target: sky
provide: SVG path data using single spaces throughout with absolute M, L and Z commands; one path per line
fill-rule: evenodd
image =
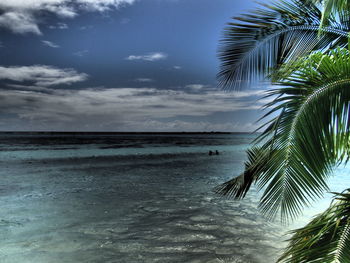
M 208 131 L 250 132 L 258 127 L 256 121 L 260 115 L 264 100 L 259 100 L 264 88 L 254 87 L 235 92 L 225 92 L 218 87 L 216 77 L 219 70 L 218 49 L 225 25 L 235 16 L 253 9 L 256 4 L 249 0 L 29 0 L 0 0 L 0 131 Z

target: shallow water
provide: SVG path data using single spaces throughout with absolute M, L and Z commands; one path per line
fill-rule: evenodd
M 0 164 L 2 168 L 0 172 L 0 235 L 0 254 L 1 262 L 187 262 L 274 262 L 285 245 L 282 240 L 286 239 L 284 228 L 277 223 L 267 222 L 256 209 L 258 196 L 253 189 L 244 200 L 239 202 L 220 197 L 212 192 L 212 188 L 242 171 L 245 158 L 244 151 L 254 136 L 241 134 L 227 135 L 218 134 L 200 135 L 70 135 L 63 136 L 50 135 L 0 135 Z M 306 211 L 306 215 L 296 223 L 302 222 L 327 204 L 327 200 Z M 339 180 L 344 180 L 346 173 L 343 168 L 334 185 L 339 187 Z M 208 150 L 220 150 L 220 155 L 208 156 Z

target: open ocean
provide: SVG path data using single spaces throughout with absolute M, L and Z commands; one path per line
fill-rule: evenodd
M 245 134 L 27 134 L 23 133 L 13 134 L 1 133 L 0 141 L 0 262 L 4 263 L 119 262 L 131 263 L 142 262 L 203 262 L 266 263 L 273 262 L 283 249 L 286 229 L 277 222 L 267 222 L 257 210 L 258 193 L 253 189 L 242 202 L 216 196 L 211 190 L 217 185 L 240 173 L 244 168 L 245 150 L 255 135 Z M 337 169 L 337 177 L 332 179 L 332 190 L 341 191 L 349 185 L 348 168 Z M 327 207 L 329 200 L 329 196 L 309 210 L 293 226 L 300 226 L 314 214 Z M 220 155 L 208 156 L 208 150 L 218 150 Z

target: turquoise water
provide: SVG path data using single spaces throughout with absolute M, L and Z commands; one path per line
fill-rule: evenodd
M 4 135 L 0 136 L 0 178 L 0 235 L 0 262 L 191 262 L 274 262 L 285 245 L 285 228 L 276 223 L 266 221 L 257 210 L 258 195 L 254 188 L 243 201 L 235 201 L 220 197 L 212 192 L 213 187 L 242 172 L 246 148 L 254 136 L 242 134 L 160 135 L 25 135 Z M 310 217 L 328 205 L 329 197 L 306 210 L 305 215 L 292 226 L 299 226 Z M 347 169 L 339 169 L 332 183 L 333 190 L 342 191 L 347 180 Z M 208 156 L 208 150 L 218 150 L 220 155 Z

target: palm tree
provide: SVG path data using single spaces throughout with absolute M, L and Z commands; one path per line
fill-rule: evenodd
M 349 10 L 350 8 L 350 1 L 346 0 L 310 0 L 308 1 L 312 1 L 317 4 L 322 5 L 323 5 L 323 10 L 322 15 L 321 26 L 323 26 L 327 25 L 328 19 L 334 14 L 343 12 L 343 10 Z
M 337 16 L 330 16 L 327 20 L 327 26 L 321 26 L 322 18 L 322 12 L 318 4 L 310 1 L 312 0 L 300 0 L 284 1 L 282 0 L 273 4 L 261 4 L 262 8 L 257 9 L 249 14 L 246 14 L 236 18 L 233 22 L 228 23 L 219 53 L 221 61 L 221 68 L 218 76 L 219 82 L 224 89 L 238 89 L 255 80 L 260 80 L 268 74 L 270 70 L 275 68 L 295 58 L 309 54 L 312 50 L 319 50 L 330 49 L 337 46 L 346 46 L 348 42 L 348 32 L 350 31 L 349 10 L 340 10 Z
M 289 245 L 284 253 L 280 258 L 279 261 L 288 263 L 303 262 L 326 263 L 337 262 L 350 262 L 350 223 L 350 189 L 348 189 L 343 193 L 336 194 L 335 201 L 327 210 L 314 218 L 309 224 L 302 228 L 294 231 Z
M 264 118 L 269 120 L 262 127 L 265 131 L 256 139 L 252 148 L 248 150 L 248 160 L 245 165 L 245 171 L 239 176 L 216 188 L 216 192 L 239 199 L 243 198 L 254 182 L 264 192 L 260 201 L 260 209 L 270 218 L 274 218 L 279 214 L 283 223 L 298 216 L 303 208 L 322 195 L 328 188 L 327 181 L 334 167 L 349 160 L 350 114 L 350 51 L 346 49 L 350 27 L 349 17 L 350 10 L 332 7 L 331 12 L 327 12 L 327 4 L 337 2 L 330 0 L 323 2 L 326 8 L 323 13 L 319 1 L 302 0 L 289 2 L 281 2 L 269 5 L 252 13 L 239 17 L 226 28 L 220 55 L 222 61 L 219 79 L 223 87 L 237 89 L 268 76 L 277 87 L 267 92 L 267 96 L 273 100 L 265 106 L 270 109 Z M 336 201 L 325 212 L 318 216 L 305 227 L 294 231 L 288 247 L 278 262 L 350 262 L 350 190 L 335 196 Z M 338 0 L 341 6 L 348 0 Z

